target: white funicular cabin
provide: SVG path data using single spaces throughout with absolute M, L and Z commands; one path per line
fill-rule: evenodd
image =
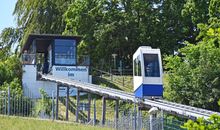
M 23 72 L 22 83 L 24 90 L 24 95 L 29 96 L 33 98 L 40 98 L 41 96 L 39 91 L 41 87 L 50 97 L 52 94 L 52 92 L 55 92 L 57 87 L 57 83 L 47 81 L 43 81 L 38 78 L 38 73 L 41 73 L 47 75 L 49 74 L 54 76 L 68 78 L 81 81 L 82 82 L 87 82 L 91 83 L 91 77 L 89 74 L 89 56 L 77 56 L 77 46 L 81 39 L 81 37 L 77 36 L 71 36 L 53 35 L 45 34 L 41 35 L 35 34 L 30 34 L 22 49 L 22 57 L 21 57 L 23 65 L 22 64 Z M 60 91 L 60 96 L 66 96 L 65 86 L 60 86 L 61 90 Z M 76 89 L 71 88 L 70 91 L 70 95 L 75 95 Z

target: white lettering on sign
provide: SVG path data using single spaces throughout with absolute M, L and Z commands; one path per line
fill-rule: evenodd
M 86 71 L 87 71 L 87 68 L 75 68 L 61 67 L 55 67 L 55 70 L 58 71 L 83 71 L 81 72 Z

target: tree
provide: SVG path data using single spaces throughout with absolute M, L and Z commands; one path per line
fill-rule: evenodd
M 6 92 L 9 86 L 11 88 L 11 92 L 14 93 L 18 94 L 22 94 L 22 85 L 21 81 L 22 77 L 22 73 L 23 73 L 21 64 L 20 60 L 17 56 L 13 55 L 6 58 L 8 59 L 5 60 L 0 60 L 0 90 L 5 90 Z
M 13 54 L 18 52 L 19 46 L 18 44 L 19 40 L 19 36 L 20 38 L 19 33 L 20 35 L 19 29 L 13 28 L 6 28 L 1 32 L 0 39 L 0 60 L 5 60 L 5 59 Z
M 83 35 L 83 42 L 80 49 L 87 53 L 91 54 L 92 60 L 95 66 L 99 65 L 100 59 L 104 59 L 106 63 L 110 64 L 112 58 L 111 54 L 115 53 L 129 65 L 131 66 L 132 55 L 139 46 L 151 46 L 154 48 L 160 48 L 163 54 L 172 54 L 176 50 L 182 46 L 183 40 L 194 41 L 198 31 L 196 27 L 197 23 L 207 21 L 209 18 L 199 19 L 195 22 L 191 18 L 188 12 L 182 13 L 184 9 L 187 10 L 186 1 L 182 1 L 166 0 L 167 1 L 157 0 L 148 1 L 140 0 L 97 0 L 93 1 L 81 0 L 75 0 L 69 7 L 65 14 L 66 27 L 64 34 Z M 199 9 L 202 8 L 208 9 L 208 3 L 205 3 L 204 6 L 198 6 Z
M 4 61 L 0 61 L 0 86 L 4 84 L 4 82 L 11 83 L 9 82 L 13 81 L 14 78 L 18 78 L 20 82 L 22 77 L 22 72 L 20 60 L 17 56 L 11 56 L 7 58 L 8 59 Z
M 219 47 L 220 41 L 220 19 L 212 18 L 209 25 L 205 24 L 200 24 L 198 25 L 200 32 L 197 38 L 198 42 L 194 44 L 187 42 L 185 47 L 179 50 L 179 55 L 166 57 L 166 69 L 168 69 L 167 80 L 168 78 L 168 84 L 165 88 L 165 97 L 169 100 L 185 104 L 204 108 L 213 110 L 218 111 L 220 110 L 218 104 L 218 99 L 220 99 L 220 51 Z
M 21 45 L 23 44 L 29 34 L 32 33 L 42 34 L 43 33 L 60 34 L 64 31 L 65 23 L 62 16 L 66 10 L 68 6 L 68 5 L 73 0 L 53 0 L 55 1 L 47 0 L 36 0 L 38 1 L 32 0 L 18 0 L 15 7 L 14 12 L 13 14 L 16 16 L 18 28 L 22 29 L 21 41 Z

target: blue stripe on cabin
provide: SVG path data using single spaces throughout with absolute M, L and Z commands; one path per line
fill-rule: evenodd
M 162 98 L 163 94 L 163 85 L 157 85 L 147 84 L 143 84 L 141 85 L 136 89 L 134 93 L 135 93 L 135 97 L 142 98 L 146 96 L 161 96 Z

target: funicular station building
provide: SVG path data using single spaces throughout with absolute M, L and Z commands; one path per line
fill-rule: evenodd
M 52 92 L 55 92 L 57 87 L 57 83 L 46 81 L 39 80 L 38 76 L 40 72 L 41 73 L 47 75 L 49 74 L 58 77 L 67 78 L 77 80 L 83 82 L 91 83 L 91 77 L 89 74 L 89 56 L 77 56 L 77 47 L 82 37 L 74 36 L 51 35 L 45 34 L 41 35 L 35 34 L 30 34 L 25 43 L 22 49 L 22 60 L 23 66 L 22 64 L 23 72 L 22 83 L 24 90 L 24 95 L 29 97 L 31 92 L 31 98 L 40 98 L 41 96 L 39 91 L 41 87 L 49 96 L 52 96 Z M 60 96 L 66 96 L 66 86 L 60 86 Z M 71 87 L 70 92 L 70 96 L 76 95 L 76 89 Z

